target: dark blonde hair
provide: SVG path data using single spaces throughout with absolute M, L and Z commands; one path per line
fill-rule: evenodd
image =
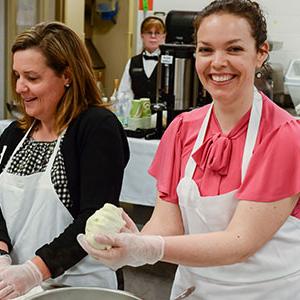
M 195 24 L 195 37 L 200 26 L 203 20 L 207 17 L 213 14 L 219 14 L 226 13 L 238 16 L 245 18 L 248 22 L 251 28 L 251 33 L 256 42 L 256 48 L 258 51 L 260 47 L 267 39 L 267 27 L 266 20 L 260 7 L 258 3 L 254 1 L 248 0 L 217 0 L 212 2 L 201 11 L 196 19 Z
M 59 76 L 67 72 L 70 77 L 70 87 L 66 88 L 65 92 L 57 107 L 55 119 L 55 129 L 58 134 L 69 125 L 71 121 L 90 106 L 105 106 L 102 101 L 99 90 L 97 87 L 90 57 L 84 44 L 75 32 L 65 25 L 58 22 L 43 22 L 25 31 L 17 36 L 11 49 L 12 55 L 18 51 L 29 49 L 36 49 L 45 57 L 46 65 L 54 71 Z M 32 125 L 34 118 L 26 114 L 21 96 L 16 93 L 16 83 L 17 79 L 16 75 L 12 70 L 12 88 L 15 100 L 22 109 L 23 118 L 19 121 L 20 127 L 26 130 Z
M 148 31 L 152 28 L 156 28 L 154 29 L 162 33 L 165 33 L 166 31 L 165 25 L 162 19 L 159 18 L 154 16 L 149 16 L 144 19 L 141 25 L 141 34 L 142 34 Z

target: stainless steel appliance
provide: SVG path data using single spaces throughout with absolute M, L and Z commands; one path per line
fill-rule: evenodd
M 159 102 L 164 103 L 167 111 L 167 126 L 173 120 L 175 116 L 184 111 L 187 111 L 199 106 L 209 103 L 211 99 L 208 93 L 204 90 L 202 85 L 198 78 L 195 68 L 195 59 L 194 55 L 195 51 L 194 34 L 194 22 L 197 16 L 197 12 L 191 11 L 171 11 L 167 14 L 166 21 L 166 29 L 167 33 L 166 40 L 166 44 L 160 45 L 161 55 L 160 64 L 158 69 L 159 79 L 158 84 Z
M 107 300 L 141 300 L 141 299 L 127 292 L 122 291 L 118 290 L 111 290 L 102 288 L 82 287 L 69 287 L 65 288 L 54 289 L 47 291 L 28 297 L 28 300 L 80 300 L 84 299 L 93 300 L 100 300 L 98 299 Z

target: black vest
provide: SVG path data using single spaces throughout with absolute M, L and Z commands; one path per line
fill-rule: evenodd
M 134 94 L 134 99 L 145 98 L 150 98 L 151 103 L 156 103 L 156 93 L 157 71 L 157 64 L 155 67 L 149 79 L 145 73 L 143 66 L 143 58 L 142 53 L 131 58 L 130 66 L 129 68 L 129 72 L 131 79 L 131 87 Z

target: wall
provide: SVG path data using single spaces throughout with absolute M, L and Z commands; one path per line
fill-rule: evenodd
M 65 8 L 64 19 L 64 23 L 74 30 L 81 38 L 83 41 L 84 39 L 84 4 L 85 4 L 84 0 L 76 0 L 76 5 L 74 5 L 74 1 L 72 0 L 65 0 Z
M 159 11 L 180 10 L 189 10 L 196 11 L 200 10 L 206 5 L 212 1 L 206 0 L 157 0 L 153 0 L 153 10 Z
M 112 95 L 113 87 L 113 79 L 116 78 L 120 79 L 127 61 L 132 54 L 131 52 L 132 46 L 132 19 L 137 17 L 133 14 L 135 5 L 134 4 L 135 0 L 123 0 L 119 2 L 119 12 L 116 18 L 116 24 L 113 24 L 111 21 L 103 20 L 98 16 L 94 16 L 92 39 L 94 44 L 102 58 L 106 66 L 105 69 L 105 78 L 104 85 L 108 96 Z
M 300 8 L 300 0 L 289 0 L 285 1 L 277 0 L 262 0 L 258 3 L 262 3 L 265 12 L 267 16 L 269 35 L 270 40 L 282 41 L 283 45 L 282 49 L 275 51 L 270 52 L 270 62 L 280 63 L 283 65 L 285 70 L 286 70 L 291 60 L 296 58 L 300 58 L 300 20 L 299 16 Z

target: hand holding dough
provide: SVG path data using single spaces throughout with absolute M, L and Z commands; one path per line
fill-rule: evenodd
M 86 239 L 90 245 L 97 249 L 101 250 L 110 248 L 110 246 L 105 245 L 97 243 L 94 238 L 96 234 L 104 234 L 119 233 L 121 229 L 126 223 L 122 217 L 122 208 L 117 207 L 110 203 L 106 203 L 102 208 L 98 210 L 87 220 L 86 225 L 85 231 Z

